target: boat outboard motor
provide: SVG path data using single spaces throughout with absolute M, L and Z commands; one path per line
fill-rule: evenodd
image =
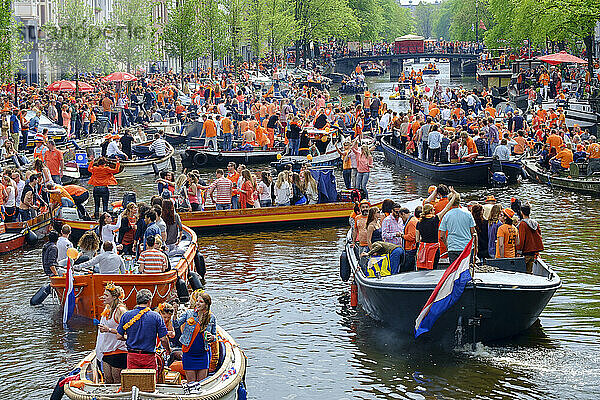
M 189 300 L 189 292 L 187 288 L 187 286 L 185 282 L 181 277 L 177 276 L 176 287 L 177 294 L 178 298 L 181 303 L 187 303 Z
M 31 297 L 30 301 L 30 305 L 33 306 L 40 305 L 51 292 L 51 286 L 48 282 L 48 284 L 44 285 Z
M 342 280 L 342 281 L 346 282 L 349 280 L 350 274 L 350 268 L 349 264 L 348 257 L 346 250 L 343 250 L 340 256 L 340 276 Z
M 200 277 L 197 273 L 193 271 L 189 271 L 188 274 L 188 280 L 193 291 L 200 289 L 204 289 L 204 287 L 201 282 Z
M 198 253 L 196 253 L 196 255 L 194 259 L 195 268 L 197 273 L 203 278 L 205 277 L 206 271 L 205 261 L 204 256 Z
M 35 232 L 28 230 L 25 235 L 25 239 L 27 244 L 31 246 L 32 246 L 36 245 L 39 239 Z
M 136 203 L 136 193 L 134 192 L 126 192 L 125 194 L 124 192 L 122 203 L 122 208 L 125 209 L 129 203 Z

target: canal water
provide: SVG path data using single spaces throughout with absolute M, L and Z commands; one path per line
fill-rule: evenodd
M 526 182 L 506 188 L 490 189 L 456 187 L 468 201 L 482 199 L 492 193 L 505 205 L 515 196 L 532 204 L 534 218 L 540 221 L 546 249 L 543 256 L 562 278 L 563 285 L 542 314 L 539 323 L 520 337 L 501 343 L 447 350 L 428 347 L 406 338 L 370 319 L 362 310 L 349 308 L 349 286 L 339 280 L 339 257 L 347 227 L 331 227 L 200 236 L 199 245 L 207 261 L 207 289 L 213 298 L 213 310 L 219 323 L 234 336 L 248 356 L 247 385 L 250 399 L 588 399 L 597 398 L 600 387 L 600 294 L 597 256 L 600 251 L 598 236 L 600 206 L 597 199 Z M 41 248 L 17 252 L 0 259 L 0 397 L 10 399 L 48 399 L 57 379 L 94 348 L 96 331 L 89 321 L 74 318 L 65 330 L 61 324 L 61 307 L 50 297 L 41 307 L 29 307 L 29 298 L 46 281 L 40 263 Z M 368 189 L 372 199 L 390 198 L 403 202 L 424 196 L 431 182 L 394 167 L 377 154 Z M 124 182 L 113 197 L 135 188 L 140 199 L 147 199 L 156 190 L 152 178 L 138 182 Z

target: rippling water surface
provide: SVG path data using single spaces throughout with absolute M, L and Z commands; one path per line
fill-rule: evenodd
M 251 399 L 595 399 L 600 388 L 600 320 L 598 255 L 600 251 L 598 214 L 600 209 L 597 199 L 527 182 L 502 189 L 456 188 L 469 200 L 483 200 L 487 194 L 493 194 L 506 205 L 512 196 L 530 200 L 534 216 L 540 221 L 546 249 L 543 255 L 562 277 L 563 285 L 542 314 L 540 322 L 522 336 L 503 343 L 445 351 L 419 346 L 412 341 L 401 340 L 395 332 L 379 325 L 361 311 L 349 307 L 349 287 L 339 279 L 338 262 L 346 227 L 334 227 L 264 232 L 243 232 L 219 236 L 201 236 L 198 241 L 207 261 L 207 289 L 213 297 L 213 309 L 220 324 L 234 336 L 249 357 L 247 383 Z M 29 298 L 46 280 L 42 273 L 39 248 L 15 253 L 0 259 L 0 356 L 0 399 L 48 399 L 56 380 L 94 347 L 96 332 L 87 320 L 73 319 L 68 330 L 62 328 L 60 307 L 50 298 L 41 307 L 29 307 Z M 394 168 L 379 155 L 368 187 L 373 199 L 391 198 L 405 202 L 423 196 L 431 182 Z M 135 187 L 140 196 L 149 196 L 155 186 L 148 177 L 143 183 L 124 183 L 125 189 Z

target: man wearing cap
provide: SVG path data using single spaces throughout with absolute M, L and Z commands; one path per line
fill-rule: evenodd
M 44 159 L 45 162 L 50 171 L 52 179 L 56 184 L 61 184 L 61 179 L 63 175 L 64 167 L 64 162 L 63 153 L 59 150 L 56 147 L 54 140 L 48 140 L 48 151 L 45 152 Z
M 477 237 L 474 218 L 468 210 L 460 207 L 460 193 L 453 192 L 453 206 L 442 219 L 439 228 L 441 242 L 445 244 L 448 250 L 448 256 L 450 263 L 455 261 L 466 247 L 471 239 L 473 239 L 472 251 L 476 256 L 477 248 Z
M 497 201 L 494 195 L 488 195 L 485 200 L 483 206 L 482 204 L 483 210 L 483 215 L 485 220 L 489 220 L 490 214 L 493 207 L 496 203 Z
M 106 152 L 106 156 L 109 158 L 113 159 L 128 160 L 128 156 L 122 151 L 120 150 L 117 141 L 121 138 L 117 135 L 113 135 L 107 146 Z
M 34 160 L 39 159 L 43 161 L 45 159 L 45 155 L 49 148 L 45 146 L 43 134 L 39 133 L 38 132 L 35 136 L 35 145 L 33 154 L 34 156 Z
M 509 208 L 505 208 L 502 213 L 503 224 L 498 228 L 497 235 L 497 241 L 495 258 L 514 258 L 516 255 L 516 250 L 519 243 L 519 237 L 518 232 L 513 223 L 513 217 L 515 216 L 515 212 Z
M 558 173 L 562 171 L 567 171 L 569 168 L 572 161 L 573 163 L 573 152 L 563 144 L 560 146 L 560 150 L 550 161 L 551 171 L 554 173 Z

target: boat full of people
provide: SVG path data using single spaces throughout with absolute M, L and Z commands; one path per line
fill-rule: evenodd
M 351 304 L 359 304 L 368 315 L 399 331 L 408 338 L 414 335 L 420 340 L 447 346 L 460 346 L 466 343 L 490 342 L 515 336 L 532 326 L 561 285 L 561 279 L 539 255 L 543 247 L 538 223 L 530 218 L 530 206 L 518 208 L 516 202 L 504 211 L 494 200 L 488 217 L 496 235 L 489 236 L 483 205 L 473 202 L 463 208 L 459 195 L 453 191 L 448 197 L 431 196 L 425 201 L 417 200 L 404 205 L 394 204 L 390 215 L 386 217 L 368 204 L 361 203 L 361 214 L 355 217 L 355 224 L 346 236 L 344 250 L 341 256 L 341 277 L 353 284 Z M 370 229 L 370 224 L 378 224 L 378 214 L 382 217 L 381 228 L 383 239 L 375 239 L 375 232 Z M 464 229 L 471 226 L 471 233 L 466 235 Z
M 76 365 L 64 386 L 64 394 L 71 400 L 118 400 L 141 399 L 174 400 L 184 399 L 189 400 L 199 400 L 214 399 L 233 400 L 238 399 L 242 391 L 245 393 L 244 385 L 247 363 L 245 354 L 230 334 L 221 327 L 217 326 L 217 337 L 218 349 L 216 362 L 210 368 L 208 377 L 198 382 L 188 382 L 182 372 L 171 369 L 172 365 L 159 372 L 158 382 L 151 379 L 137 383 L 141 387 L 135 386 L 135 382 L 130 382 L 125 388 L 120 383 L 106 383 L 103 379 L 103 375 L 97 366 L 97 355 L 95 350 L 87 355 Z M 147 370 L 126 370 L 120 374 L 130 376 Z
M 135 258 L 125 256 L 120 270 L 113 273 L 102 273 L 101 268 L 111 264 L 102 253 L 116 251 L 114 242 L 105 242 L 99 254 L 81 263 L 75 262 L 73 267 L 75 271 L 73 286 L 75 297 L 75 303 L 74 314 L 88 319 L 99 319 L 104 307 L 98 298 L 102 293 L 107 283 L 111 282 L 123 288 L 124 292 L 123 303 L 131 309 L 136 305 L 136 294 L 143 289 L 148 289 L 153 295 L 153 307 L 171 298 L 174 292 L 180 294 L 182 289 L 186 287 L 189 274 L 196 270 L 200 270 L 200 258 L 197 254 L 197 237 L 193 230 L 183 225 L 182 237 L 178 244 L 170 249 L 166 254 L 169 266 L 163 271 L 147 270 L 153 272 L 145 272 L 139 261 L 135 262 Z M 65 270 L 60 268 L 50 278 L 51 289 L 55 291 L 60 302 L 64 304 L 66 299 L 65 292 L 67 285 Z M 75 234 L 78 227 L 74 223 L 71 228 Z M 110 249 L 103 248 L 108 243 Z M 87 226 L 95 227 L 94 223 Z M 64 220 L 57 221 L 64 224 Z M 153 246 L 156 240 L 152 240 Z
M 596 165 L 597 170 L 591 168 L 588 162 L 578 163 L 572 162 L 568 170 L 554 173 L 551 169 L 545 168 L 539 163 L 537 159 L 527 159 L 522 161 L 523 167 L 529 178 L 539 183 L 549 185 L 550 187 L 557 188 L 583 193 L 600 196 L 600 166 Z
M 474 161 L 444 162 L 434 162 L 420 158 L 402 151 L 392 145 L 392 136 L 386 136 L 381 139 L 381 147 L 387 161 L 426 177 L 436 182 L 445 182 L 458 184 L 486 185 L 493 182 L 504 183 L 516 183 L 521 174 L 522 168 L 520 161 L 516 160 L 499 161 L 489 157 L 483 157 L 472 160 Z

